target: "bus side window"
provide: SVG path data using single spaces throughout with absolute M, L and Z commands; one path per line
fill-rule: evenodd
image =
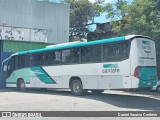
M 7 77 L 9 77 L 15 69 L 15 57 L 13 57 L 9 60 L 7 68 Z
M 92 47 L 92 61 L 100 62 L 101 60 L 101 46 L 99 45 L 100 46 L 96 46 Z
M 29 67 L 29 58 L 28 54 L 24 55 L 19 55 L 18 58 L 18 69 L 22 68 Z
M 129 47 L 129 44 L 127 43 L 122 43 L 124 44 L 119 44 L 119 60 L 123 60 L 128 58 L 129 56 L 129 49 L 128 51 Z
M 55 56 L 54 57 L 53 64 L 60 64 L 61 62 L 61 51 L 59 50 L 60 51 L 55 51 L 54 54 Z
M 86 52 L 85 53 L 86 49 L 84 47 L 82 48 L 81 49 L 81 62 L 85 62 L 86 60 L 86 54 L 85 56 Z
M 86 58 L 85 62 L 91 62 L 92 60 L 92 47 L 86 47 L 85 50 L 86 48 L 85 53 Z
M 108 49 L 107 45 L 104 45 L 103 48 L 103 61 L 107 61 L 108 53 Z
M 85 47 L 81 49 L 81 61 L 84 62 L 97 62 L 101 61 L 101 46 L 93 46 L 89 47 Z
M 72 49 L 72 55 L 74 59 L 74 63 L 79 63 L 80 53 L 80 49 L 78 48 L 74 48 L 76 49 Z
M 62 62 L 65 63 L 79 63 L 79 48 L 74 48 L 72 49 L 67 49 L 62 51 Z
M 45 65 L 54 65 L 62 63 L 61 62 L 61 51 L 48 51 L 50 52 L 46 52 L 45 59 Z
M 103 59 L 104 61 L 113 62 L 117 61 L 117 55 L 119 54 L 119 50 L 118 45 L 104 45 L 103 48 Z
M 30 60 L 31 58 L 30 62 L 31 60 L 31 66 L 43 66 L 44 64 L 44 53 L 33 53 L 35 54 L 31 54 Z
M 73 61 L 73 59 L 71 55 L 71 49 L 66 49 L 68 50 L 63 50 L 62 53 L 62 63 L 72 63 Z
M 103 48 L 103 61 L 112 62 L 121 61 L 127 59 L 129 56 L 129 52 L 128 48 L 129 50 L 129 45 L 127 41 L 126 43 L 122 43 L 113 45 L 104 45 Z

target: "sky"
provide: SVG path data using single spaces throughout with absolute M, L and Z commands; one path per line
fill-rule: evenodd
M 101 14 L 98 18 L 97 16 L 95 19 L 96 24 L 97 23 L 101 23 L 108 22 L 105 16 L 106 16 L 106 13 Z M 106 5 L 108 3 L 114 3 L 118 0 L 104 0 L 104 3 L 103 1 L 102 6 Z M 64 0 L 50 0 L 48 1 L 55 2 L 61 2 Z M 94 3 L 99 0 L 88 0 L 92 3 Z
M 103 13 L 98 17 L 95 18 L 95 23 L 102 23 L 109 22 L 109 20 L 107 20 L 106 15 L 108 13 L 105 12 Z M 108 3 L 114 3 L 117 1 L 115 0 L 104 0 L 104 1 L 101 5 L 103 6 L 107 4 Z M 90 30 L 93 31 L 96 29 L 96 25 L 92 25 L 91 27 L 90 25 Z M 93 3 L 97 1 L 98 0 L 88 0 L 92 3 Z
M 100 16 L 95 18 L 95 23 L 102 23 L 109 22 L 109 19 L 107 22 L 106 13 L 102 13 Z M 114 3 L 118 0 L 104 0 L 104 1 L 101 5 L 103 6 L 107 4 L 108 3 Z M 96 25 L 93 25 L 89 26 L 90 30 L 93 31 L 96 29 Z M 49 1 L 54 2 L 58 3 L 56 2 L 61 2 L 64 0 L 49 0 Z M 94 3 L 98 1 L 99 0 L 88 0 L 92 3 Z
M 105 12 L 103 13 L 98 17 L 95 18 L 95 23 L 103 23 L 111 21 L 110 20 L 106 18 L 107 13 Z M 112 4 L 116 3 L 117 0 L 104 0 L 104 2 L 100 5 L 104 6 L 108 3 Z M 90 26 L 91 29 L 89 30 L 94 31 L 96 29 L 96 25 L 94 25 Z M 92 3 L 93 3 L 99 0 L 88 0 Z M 127 0 L 125 1 L 132 2 L 132 0 L 131 0 Z

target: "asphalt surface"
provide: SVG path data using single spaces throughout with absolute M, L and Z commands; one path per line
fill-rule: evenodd
M 127 91 L 111 90 L 107 90 L 101 94 L 97 95 L 93 94 L 90 92 L 87 94 L 83 96 L 73 96 L 71 92 L 67 90 L 48 90 L 32 89 L 28 90 L 25 92 L 21 92 L 15 89 L 1 89 L 0 92 L 0 111 L 152 111 L 159 110 L 160 112 L 160 93 L 157 93 L 152 91 L 140 90 L 133 92 L 135 91 Z M 57 119 L 74 119 L 72 118 L 54 118 Z M 113 118 L 117 120 L 121 118 Z M 107 119 L 105 118 L 98 118 L 99 119 Z M 92 118 L 87 118 L 87 120 L 91 119 Z M 50 118 L 45 118 L 48 119 L 52 119 Z M 77 120 L 79 119 L 81 118 L 77 118 Z M 97 118 L 93 118 L 93 119 L 97 119 Z M 110 120 L 111 118 L 106 118 L 109 119 Z M 148 119 L 147 117 L 145 120 Z
M 160 93 L 152 92 L 143 90 L 134 92 L 132 91 L 116 91 L 110 90 L 98 95 L 97 95 L 90 93 L 86 94 L 88 95 L 80 96 L 73 96 L 70 91 L 62 90 L 46 90 L 32 89 L 28 90 L 25 92 L 21 92 L 15 89 L 2 89 L 4 90 L 0 90 L 0 97 L 1 95 L 0 104 L 0 110 L 7 110 L 5 111 L 12 110 L 24 110 L 53 111 L 115 111 L 128 110 L 126 111 L 133 110 L 160 110 Z

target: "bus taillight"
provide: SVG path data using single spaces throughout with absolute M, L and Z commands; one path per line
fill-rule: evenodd
M 135 69 L 134 73 L 134 77 L 139 78 L 138 65 Z

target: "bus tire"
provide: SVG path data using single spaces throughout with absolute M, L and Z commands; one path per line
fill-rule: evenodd
M 26 86 L 24 80 L 23 79 L 19 79 L 17 83 L 17 88 L 21 91 L 25 91 L 26 90 Z
M 160 85 L 158 85 L 156 89 L 157 92 L 160 92 Z
M 82 82 L 78 79 L 76 79 L 71 82 L 71 86 L 69 87 L 71 87 L 71 91 L 73 95 L 78 96 L 84 95 L 85 92 L 86 94 L 86 90 L 83 89 L 83 87 Z
M 91 90 L 93 94 L 100 94 L 105 91 L 103 90 Z

